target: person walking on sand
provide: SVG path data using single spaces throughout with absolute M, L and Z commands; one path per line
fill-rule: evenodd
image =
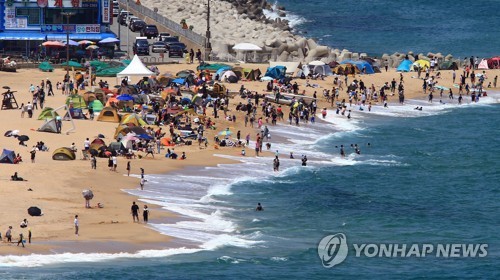
M 146 205 L 144 205 L 143 212 L 143 219 L 144 223 L 148 223 L 149 213 L 148 206 Z
M 33 146 L 33 147 L 30 152 L 31 158 L 31 163 L 35 163 L 36 150 L 36 146 Z
M 92 155 L 91 160 L 91 169 L 95 169 L 94 170 L 96 169 L 97 161 L 95 155 Z
M 79 224 L 78 215 L 75 215 L 74 223 L 75 233 L 76 236 L 79 236 Z
M 139 222 L 138 214 L 139 210 L 139 207 L 140 206 L 136 205 L 135 201 L 134 201 L 131 207 L 131 213 L 133 217 L 133 222 Z
M 23 240 L 23 235 L 21 232 L 19 235 L 19 239 L 17 243 L 17 245 L 18 247 L 20 243 L 21 244 L 23 248 L 24 247 L 25 247 Z
M 5 236 L 7 240 L 8 243 L 11 243 L 12 241 L 12 226 L 9 226 L 7 232 L 6 230 Z
M 116 171 L 117 167 L 117 158 L 116 156 L 112 156 L 113 170 L 114 171 Z
M 127 172 L 127 176 L 131 176 L 130 175 L 131 164 L 129 160 L 127 163 L 127 168 L 126 166 Z
M 144 179 L 144 168 L 141 167 L 140 169 L 141 171 L 141 179 Z

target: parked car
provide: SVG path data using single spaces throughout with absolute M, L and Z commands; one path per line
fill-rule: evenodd
M 126 20 L 127 26 L 130 26 L 131 23 L 136 20 L 141 20 L 137 17 L 132 15 L 128 15 Z
M 133 49 L 134 54 L 141 55 L 149 55 L 149 45 L 148 41 L 146 37 L 136 37 L 136 41 L 134 42 Z
M 126 26 L 127 24 L 127 17 L 129 16 L 133 16 L 133 14 L 128 11 L 121 11 L 119 15 L 118 16 L 118 23 L 123 26 Z
M 158 30 L 156 26 L 157 25 L 146 25 L 141 31 L 141 36 L 147 37 L 148 39 L 153 38 L 158 36 Z
M 183 50 L 180 46 L 174 45 L 170 47 L 169 46 L 168 56 L 171 57 L 178 57 L 182 58 L 184 54 L 184 48 Z
M 164 53 L 168 51 L 168 47 L 165 42 L 159 41 L 153 43 L 151 48 L 151 52 L 156 53 Z
M 169 34 L 171 33 L 159 33 L 158 38 L 157 36 L 158 40 L 159 41 L 163 41 L 164 38 L 172 36 Z
M 179 42 L 179 38 L 174 36 L 170 36 L 162 38 L 164 40 L 161 40 L 168 44 L 171 43 Z
M 142 29 L 146 27 L 146 23 L 144 21 L 140 20 L 135 20 L 131 22 L 129 26 L 129 29 L 133 32 L 141 31 Z
M 174 42 L 170 43 L 167 43 L 167 44 L 169 47 L 171 46 L 175 46 L 173 45 L 181 47 L 184 51 L 185 50 L 187 46 L 184 43 L 180 42 Z

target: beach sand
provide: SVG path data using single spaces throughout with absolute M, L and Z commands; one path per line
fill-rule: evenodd
M 132 176 L 126 176 L 126 158 L 119 158 L 117 172 L 110 171 L 107 166 L 107 159 L 98 158 L 97 170 L 92 170 L 89 161 L 80 159 L 85 138 L 93 139 L 100 133 L 106 136 L 105 143 L 111 142 L 117 124 L 86 120 L 75 120 L 76 130 L 68 134 L 55 134 L 35 131 L 43 124 L 37 118 L 41 110 L 35 110 L 33 119 L 21 118 L 21 110 L 1 110 L 0 115 L 4 120 L 0 125 L 0 132 L 15 129 L 30 137 L 26 147 L 19 145 L 15 138 L 0 136 L 0 147 L 14 151 L 24 157 L 21 164 L 1 164 L 0 207 L 4 214 L 0 216 L 0 229 L 3 238 L 9 225 L 13 226 L 13 241 L 17 241 L 20 232 L 27 238 L 27 229 L 20 229 L 19 224 L 26 217 L 33 235 L 31 244 L 26 244 L 26 248 L 18 247 L 14 244 L 0 243 L 1 255 L 64 252 L 116 252 L 123 251 L 134 252 L 141 249 L 159 249 L 181 246 L 182 242 L 161 234 L 142 223 L 133 223 L 129 208 L 137 198 L 126 194 L 123 189 L 139 188 L 140 167 L 144 168 L 146 174 L 161 174 L 188 166 L 215 166 L 221 163 L 232 163 L 227 159 L 214 156 L 215 153 L 237 155 L 240 148 L 214 148 L 213 139 L 217 132 L 228 127 L 233 131 L 241 130 L 242 139 L 249 132 L 253 141 L 258 132 L 257 128 L 243 127 L 244 114 L 235 110 L 235 105 L 244 101 L 238 97 L 230 100 L 230 114 L 237 116 L 236 124 L 220 118 L 216 120 L 217 129 L 208 133 L 209 147 L 201 150 L 197 145 L 175 147 L 178 153 L 185 151 L 188 157 L 186 161 L 165 159 L 164 152 L 154 158 L 131 159 Z M 57 68 L 53 73 L 45 73 L 38 70 L 21 69 L 16 73 L 2 73 L 1 86 L 10 86 L 16 93 L 18 105 L 31 101 L 28 89 L 31 83 L 39 85 L 41 80 L 49 78 L 55 86 L 57 81 L 61 81 L 66 71 Z M 406 99 L 426 98 L 421 89 L 422 80 L 411 78 L 415 73 L 403 73 Z M 322 96 L 323 87 L 331 90 L 333 77 L 329 77 L 324 80 L 309 81 L 318 84 L 319 88 L 304 87 L 305 80 L 296 80 L 300 87 L 300 93 L 304 88 L 310 97 L 315 90 L 320 101 L 318 108 L 329 107 Z M 377 88 L 394 78 L 399 82 L 399 73 L 391 71 L 370 75 L 356 75 L 368 86 L 373 83 Z M 75 143 L 79 151 L 75 161 L 52 161 L 52 151 L 60 147 L 67 147 Z M 226 84 L 231 91 L 238 91 L 241 86 L 263 94 L 266 82 L 251 82 L 243 81 L 235 84 Z M 167 221 L 182 218 L 173 213 L 162 211 L 153 205 L 149 205 L 151 212 L 150 223 L 156 220 Z M 160 72 L 176 72 L 186 69 L 196 70 L 196 64 L 159 65 Z M 47 96 L 45 106 L 55 108 L 63 104 L 66 97 L 55 89 L 55 96 Z M 37 141 L 44 141 L 51 151 L 37 152 L 35 163 L 31 163 L 29 151 Z M 81 192 L 85 189 L 91 189 L 95 196 L 91 202 L 92 208 L 87 210 Z M 452 88 L 451 71 L 441 71 L 442 77 L 437 84 Z M 40 217 L 29 217 L 26 210 L 31 206 L 41 207 L 44 215 Z M 79 236 L 74 235 L 73 218 L 79 214 L 80 228 Z M 264 73 L 268 65 L 260 64 L 239 65 L 244 68 L 259 68 Z M 500 74 L 500 70 L 486 70 L 488 77 L 485 84 L 492 81 L 494 76 Z M 21 182 L 10 181 L 10 176 L 15 172 L 29 181 Z M 112 86 L 118 82 L 115 78 L 103 78 Z M 397 96 L 391 96 L 388 102 L 397 103 Z M 341 92 L 340 99 L 347 98 L 347 93 Z M 63 133 L 70 123 L 63 122 Z M 104 204 L 103 208 L 96 208 L 98 202 Z M 252 157 L 251 146 L 247 155 Z M 144 203 L 138 202 L 141 210 Z M 439 92 L 435 98 L 439 103 Z M 443 98 L 448 99 L 446 91 Z M 263 115 L 258 109 L 258 116 Z M 458 90 L 454 88 L 455 96 Z M 461 72 L 457 71 L 458 78 Z

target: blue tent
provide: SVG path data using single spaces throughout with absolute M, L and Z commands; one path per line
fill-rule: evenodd
M 216 71 L 216 75 L 219 75 L 219 77 L 222 76 L 223 72 L 227 71 L 228 70 L 233 69 L 229 66 L 224 66 L 220 68 Z
M 400 72 L 409 72 L 411 68 L 412 64 L 412 62 L 411 61 L 406 59 L 407 60 L 403 60 L 397 68 L 397 71 Z
M 15 152 L 10 150 L 4 149 L 1 155 L 0 156 L 0 163 L 5 163 L 14 164 L 14 160 L 16 155 L 15 156 Z
M 286 68 L 285 66 L 277 66 L 273 67 L 269 67 L 266 72 L 264 76 L 270 77 L 276 79 L 281 79 L 285 78 Z
M 369 62 L 363 60 L 357 61 L 350 60 L 346 60 L 344 61 L 343 61 L 339 64 L 353 64 L 358 68 L 361 73 L 363 73 L 363 68 L 365 68 L 365 73 L 368 74 L 373 74 L 375 73 L 373 68 Z
M 172 82 L 174 83 L 181 84 L 181 85 L 185 83 L 185 79 L 183 78 L 176 78 L 178 79 L 174 79 Z

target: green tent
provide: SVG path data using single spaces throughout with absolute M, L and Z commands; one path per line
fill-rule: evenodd
M 97 77 L 117 77 L 115 76 L 126 68 L 125 66 L 120 66 L 122 67 L 105 68 L 101 69 L 97 69 L 95 73 Z
M 89 109 L 91 105 L 92 107 L 95 113 L 96 112 L 101 112 L 104 106 L 103 105 L 101 101 L 97 99 L 96 99 L 91 102 L 90 101 L 89 107 Z
M 72 107 L 76 109 L 82 109 L 87 108 L 85 101 L 82 96 L 81 96 L 77 94 L 69 95 L 66 101 L 66 105 L 70 106 L 71 103 L 72 105 Z
M 219 63 L 221 64 L 205 64 L 197 67 L 197 70 L 203 71 L 201 70 L 207 70 L 212 72 L 216 72 L 218 70 L 223 67 L 227 67 L 231 68 L 231 66 L 230 65 Z
M 69 63 L 65 63 L 67 62 L 60 64 L 60 65 L 65 67 L 69 65 L 69 67 L 80 68 L 84 68 L 80 63 L 73 61 L 69 61 Z
M 41 71 L 46 72 L 52 72 L 54 69 L 52 65 L 48 62 L 44 62 L 40 63 L 39 67 L 38 67 Z
M 121 61 L 124 65 L 128 66 L 131 62 L 131 60 L 130 59 L 126 59 Z
M 52 113 L 54 109 L 50 107 L 45 107 L 40 114 L 38 118 L 38 120 L 41 120 L 52 119 L 57 116 L 58 116 L 57 111 L 56 113 L 55 111 L 53 116 Z
M 439 69 L 442 70 L 458 70 L 458 67 L 456 63 L 452 61 L 444 61 L 439 65 Z

